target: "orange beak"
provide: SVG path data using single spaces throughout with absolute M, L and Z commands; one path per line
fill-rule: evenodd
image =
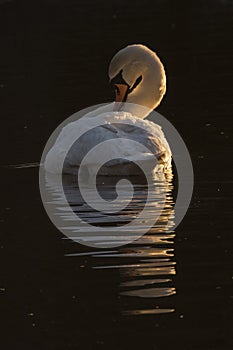
M 115 103 L 116 101 L 115 105 L 114 110 L 119 110 L 123 102 L 125 102 L 127 97 L 128 87 L 127 85 L 123 84 L 115 84 Z
M 116 87 L 115 91 L 116 95 L 115 101 L 118 102 L 125 102 L 126 94 L 127 96 L 128 86 L 124 84 L 115 84 L 115 89 Z

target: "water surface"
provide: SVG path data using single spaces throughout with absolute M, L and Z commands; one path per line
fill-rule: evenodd
M 231 0 L 198 0 L 185 3 L 173 0 L 95 2 L 67 0 L 15 1 L 0 1 L 1 50 L 0 91 L 2 96 L 1 175 L 2 210 L 0 215 L 1 237 L 0 251 L 1 345 L 4 349 L 103 349 L 129 349 L 167 350 L 173 348 L 188 350 L 231 350 L 233 346 L 232 297 L 232 180 L 230 163 L 232 146 L 232 36 L 232 19 L 233 5 Z M 190 208 L 184 220 L 174 232 L 166 233 L 156 227 L 139 241 L 124 247 L 99 249 L 84 246 L 67 239 L 51 223 L 42 205 L 38 185 L 38 167 L 33 164 L 39 162 L 44 146 L 53 130 L 66 118 L 76 111 L 91 105 L 110 101 L 113 97 L 107 78 L 107 66 L 114 53 L 126 44 L 142 42 L 157 51 L 165 65 L 168 82 L 167 94 L 157 110 L 172 122 L 187 144 L 194 165 L 195 181 L 194 193 Z M 175 179 L 166 206 L 167 211 L 172 211 L 177 189 Z M 85 211 L 86 218 L 103 224 L 103 218 Z M 168 218 L 166 210 L 161 216 L 161 229 Z M 20 168 L 5 166 L 23 164 Z M 144 195 L 141 186 L 138 195 Z

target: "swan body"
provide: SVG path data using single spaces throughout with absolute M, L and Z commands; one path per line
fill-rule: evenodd
M 88 113 L 82 118 L 69 123 L 64 127 L 46 157 L 44 165 L 47 172 L 54 173 L 61 172 L 71 174 L 77 174 L 77 170 L 87 154 L 93 147 L 106 141 L 111 141 L 108 147 L 104 147 L 101 154 L 104 159 L 112 159 L 101 167 L 99 173 L 101 175 L 139 175 L 140 171 L 136 164 L 151 173 L 165 171 L 171 167 L 171 151 L 160 126 L 144 118 L 159 104 L 166 90 L 166 78 L 163 66 L 156 54 L 143 45 L 129 45 L 114 56 L 109 66 L 109 76 L 116 89 L 116 102 L 102 106 Z M 100 160 L 94 155 L 89 157 L 86 166 L 88 172 L 94 172 L 99 165 Z

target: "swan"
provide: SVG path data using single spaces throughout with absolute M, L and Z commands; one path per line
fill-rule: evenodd
M 164 172 L 171 168 L 171 150 L 160 126 L 150 121 L 145 119 L 153 109 L 157 107 L 161 101 L 166 90 L 166 77 L 164 68 L 158 56 L 146 46 L 141 44 L 133 44 L 126 47 L 117 52 L 110 62 L 108 72 L 110 82 L 115 90 L 115 101 L 95 109 L 85 115 L 81 119 L 70 122 L 64 126 L 53 145 L 47 154 L 44 163 L 45 170 L 50 173 L 57 173 L 61 172 L 69 174 L 76 174 L 78 168 L 88 151 L 101 142 L 113 140 L 102 152 L 110 161 L 101 167 L 99 174 L 104 175 L 138 175 L 141 171 L 135 166 L 135 162 L 141 162 L 143 168 L 155 173 Z M 91 156 L 87 165 L 87 171 L 91 173 L 100 161 L 97 156 Z M 137 142 L 136 146 L 128 140 Z

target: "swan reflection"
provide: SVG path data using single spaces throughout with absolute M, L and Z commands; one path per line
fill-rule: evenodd
M 112 215 L 108 215 L 95 211 L 83 201 L 76 178 L 71 176 L 63 176 L 63 189 L 69 205 L 65 205 L 56 182 L 56 176 L 47 173 L 46 182 L 54 213 L 61 218 L 61 225 L 65 225 L 68 221 L 73 219 L 70 215 L 71 210 L 98 230 L 93 239 L 90 226 L 81 232 L 80 227 L 70 226 L 73 230 L 69 238 L 77 242 L 77 237 L 85 244 L 95 240 L 96 245 L 102 247 L 104 242 L 106 248 L 111 247 L 113 243 L 121 243 L 122 246 L 112 250 L 90 251 L 67 254 L 67 256 L 74 256 L 87 255 L 91 260 L 93 270 L 115 269 L 119 271 L 120 278 L 119 287 L 123 315 L 140 315 L 166 313 L 174 312 L 174 309 L 166 297 L 170 297 L 176 293 L 173 280 L 176 273 L 173 247 L 175 234 L 171 229 L 174 224 L 174 204 L 172 194 L 173 189 L 172 180 L 172 174 L 166 176 L 166 181 L 159 175 L 154 177 L 150 184 L 146 184 L 138 179 L 129 179 L 133 184 L 134 194 L 130 203 L 119 213 Z M 157 220 L 153 227 L 145 234 L 128 245 L 123 245 L 129 239 L 128 234 L 131 240 L 140 236 L 137 225 L 131 227 L 125 238 L 120 229 L 126 223 L 133 220 L 144 206 L 147 199 L 147 192 L 148 186 L 153 186 L 153 199 L 150 203 L 146 220 L 157 215 Z M 116 198 L 115 183 L 120 180 L 101 176 L 98 180 L 97 188 L 103 199 L 110 200 Z M 109 228 L 109 238 L 101 232 L 102 227 Z M 121 199 L 127 201 L 127 188 L 124 188 L 124 195 Z

